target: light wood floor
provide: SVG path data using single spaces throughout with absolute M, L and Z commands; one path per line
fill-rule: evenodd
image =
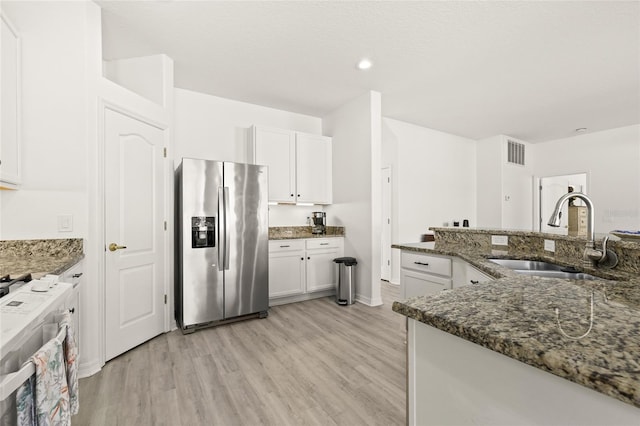
M 405 425 L 405 318 L 391 311 L 392 300 L 397 300 L 398 287 L 382 282 L 384 306 L 370 307 L 357 303 L 348 307 L 338 306 L 330 297 L 270 308 L 269 318 L 255 319 L 203 330 L 187 335 L 175 331 L 159 336 L 107 363 L 99 374 L 80 380 L 80 413 L 72 419 L 74 425 L 348 425 Z

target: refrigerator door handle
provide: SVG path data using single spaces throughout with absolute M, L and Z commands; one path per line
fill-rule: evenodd
M 223 193 L 224 195 L 224 203 L 223 201 L 224 207 L 224 258 L 223 256 L 224 264 L 224 270 L 229 270 L 230 249 L 229 244 L 229 233 L 227 227 L 227 223 L 229 215 L 229 187 L 224 187 Z
M 225 269 L 224 267 L 226 254 L 225 252 L 226 244 L 226 212 L 225 203 L 224 188 L 219 186 L 218 191 L 218 243 L 217 241 L 218 249 L 218 270 L 221 271 Z

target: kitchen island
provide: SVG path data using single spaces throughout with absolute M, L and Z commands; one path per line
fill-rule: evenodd
M 404 251 L 460 257 L 496 280 L 396 302 L 392 309 L 408 317 L 408 424 L 640 424 L 640 279 L 628 269 L 596 271 L 607 278 L 587 281 L 537 277 L 521 275 L 487 260 L 488 256 L 525 257 L 526 244 L 517 249 L 512 247 L 493 247 L 489 244 L 461 244 L 457 241 L 436 238 L 436 243 L 417 243 L 393 246 Z M 635 248 L 621 243 L 616 249 L 624 260 L 624 248 Z M 540 257 L 545 254 L 534 249 L 529 257 Z M 561 253 L 553 260 L 562 262 Z M 524 236 L 516 235 L 515 242 Z

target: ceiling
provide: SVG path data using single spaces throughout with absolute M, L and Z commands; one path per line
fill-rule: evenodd
M 381 91 L 383 116 L 474 139 L 504 134 L 531 142 L 541 142 L 575 135 L 575 129 L 585 127 L 591 132 L 640 123 L 640 1 L 487 1 L 483 2 L 451 1 L 257 1 L 97 1 L 103 10 L 103 57 L 108 60 L 163 53 L 174 59 L 176 87 L 284 110 L 321 117 L 368 90 Z M 358 71 L 354 65 L 361 57 L 369 57 L 375 65 L 368 71 Z

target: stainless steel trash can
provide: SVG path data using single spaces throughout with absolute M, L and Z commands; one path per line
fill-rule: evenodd
M 338 279 L 336 291 L 336 303 L 340 305 L 349 305 L 355 303 L 355 282 L 354 278 L 355 266 L 357 263 L 356 259 L 352 257 L 342 257 L 332 260 L 337 264 L 338 270 Z

